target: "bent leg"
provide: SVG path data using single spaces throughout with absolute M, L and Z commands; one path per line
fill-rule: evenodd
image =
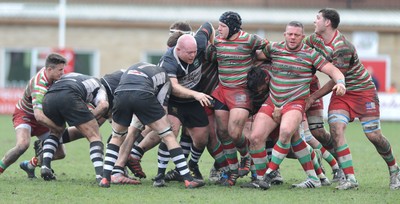
M 0 173 L 1 173 L 8 167 L 16 161 L 17 161 L 20 156 L 27 150 L 30 144 L 31 135 L 30 129 L 26 128 L 17 128 L 16 131 L 16 145 L 12 148 L 6 152 L 6 153 L 0 162 Z

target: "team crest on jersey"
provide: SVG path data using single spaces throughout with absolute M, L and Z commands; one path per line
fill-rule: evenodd
M 194 67 L 196 68 L 200 66 L 200 62 L 198 58 L 196 58 L 193 63 Z
M 366 105 L 366 110 L 369 110 L 376 109 L 376 106 L 374 102 L 368 102 L 364 105 Z
M 303 61 L 303 59 L 299 57 L 294 60 L 300 62 Z

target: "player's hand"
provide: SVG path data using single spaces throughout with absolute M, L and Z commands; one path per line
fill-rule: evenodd
M 311 96 L 305 99 L 306 104 L 305 107 L 305 111 L 307 111 L 315 101 L 315 99 Z
M 214 99 L 212 97 L 206 94 L 199 92 L 198 91 L 194 97 L 196 100 L 200 102 L 200 103 L 203 107 L 207 106 L 211 106 L 212 105 L 211 101 Z
M 276 123 L 280 124 L 282 113 L 281 114 L 282 110 L 282 107 L 278 108 L 279 107 L 275 107 L 274 110 L 273 114 L 272 112 L 273 119 Z
M 332 89 L 332 91 L 336 91 L 336 95 L 341 96 L 343 96 L 346 92 L 346 88 L 344 84 L 342 83 L 337 83 Z

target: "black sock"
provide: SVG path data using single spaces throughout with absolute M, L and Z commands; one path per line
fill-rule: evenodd
M 183 152 L 184 155 L 186 159 L 187 159 L 190 153 L 192 144 L 192 139 L 189 135 L 185 134 L 185 131 L 182 131 L 181 136 L 180 142 L 179 143 L 182 148 Z
M 163 142 L 161 142 L 158 149 L 158 173 L 156 174 L 160 174 L 165 175 L 166 167 L 167 169 L 168 162 L 170 158 L 170 152 L 169 152 L 167 147 L 165 143 Z
M 43 161 L 42 165 L 43 165 L 51 169 L 51 162 L 57 149 L 59 145 L 59 138 L 53 135 L 49 135 L 49 137 L 44 140 L 43 147 Z
M 204 151 L 205 148 L 201 149 L 196 148 L 194 145 L 192 145 L 191 150 L 191 157 L 189 162 L 190 164 L 190 166 L 195 165 L 197 165 L 201 156 Z
M 103 141 L 94 141 L 90 143 L 90 157 L 95 170 L 96 176 L 96 178 L 101 178 L 103 174 L 103 167 L 104 161 L 103 163 L 104 149 L 104 144 L 101 142 Z
M 66 128 L 63 133 L 62 136 L 62 143 L 65 144 L 70 142 L 70 139 L 69 135 L 68 128 Z
M 108 181 L 112 180 L 111 179 L 111 173 L 114 167 L 115 163 L 115 162 L 118 158 L 119 148 L 120 147 L 116 145 L 111 143 L 108 143 L 104 161 L 104 167 L 103 178 L 107 178 Z
M 192 182 L 193 178 L 190 174 L 190 172 L 187 165 L 186 159 L 184 158 L 182 148 L 178 147 L 179 148 L 172 149 L 169 151 L 172 159 L 175 164 L 176 168 L 180 174 L 181 175 L 183 176 L 184 180 L 188 180 Z

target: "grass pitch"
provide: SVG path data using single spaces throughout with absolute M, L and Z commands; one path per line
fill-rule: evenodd
M 18 167 L 21 161 L 30 159 L 33 155 L 33 142 L 36 138 L 32 139 L 30 149 L 22 156 L 0 176 L 0 203 L 146 203 L 277 203 L 399 203 L 400 197 L 400 190 L 396 191 L 389 190 L 389 178 L 386 164 L 376 151 L 372 144 L 365 137 L 358 122 L 354 122 L 348 127 L 346 136 L 352 153 L 356 176 L 360 185 L 359 190 L 339 191 L 334 189 L 335 185 L 313 189 L 290 189 L 291 184 L 303 181 L 305 176 L 297 160 L 285 159 L 281 167 L 281 173 L 284 178 L 284 184 L 279 186 L 273 186 L 267 191 L 255 189 L 241 189 L 239 184 L 250 181 L 250 177 L 239 179 L 235 187 L 225 187 L 209 184 L 199 189 L 185 189 L 182 183 L 172 182 L 168 183 L 168 187 L 162 188 L 153 188 L 151 179 L 157 174 L 157 158 L 156 149 L 147 152 L 142 161 L 142 166 L 148 177 L 142 180 L 142 184 L 134 186 L 127 185 L 123 186 L 113 185 L 108 189 L 99 188 L 95 182 L 94 170 L 89 158 L 89 143 L 84 138 L 66 145 L 67 155 L 65 159 L 53 162 L 52 166 L 58 176 L 56 181 L 47 182 L 42 179 L 28 179 L 25 173 Z M 1 158 L 15 143 L 15 135 L 12 125 L 11 116 L 0 116 L 0 150 Z M 391 143 L 396 159 L 400 154 L 400 141 L 398 137 L 400 122 L 384 122 L 382 126 L 383 133 Z M 208 183 L 208 174 L 213 162 L 206 150 L 199 163 L 202 173 Z M 108 137 L 111 130 L 109 123 L 100 128 L 104 139 Z M 328 178 L 332 178 L 328 164 L 324 163 Z M 40 177 L 40 172 L 37 168 L 36 175 Z M 169 168 L 173 168 L 172 161 Z

